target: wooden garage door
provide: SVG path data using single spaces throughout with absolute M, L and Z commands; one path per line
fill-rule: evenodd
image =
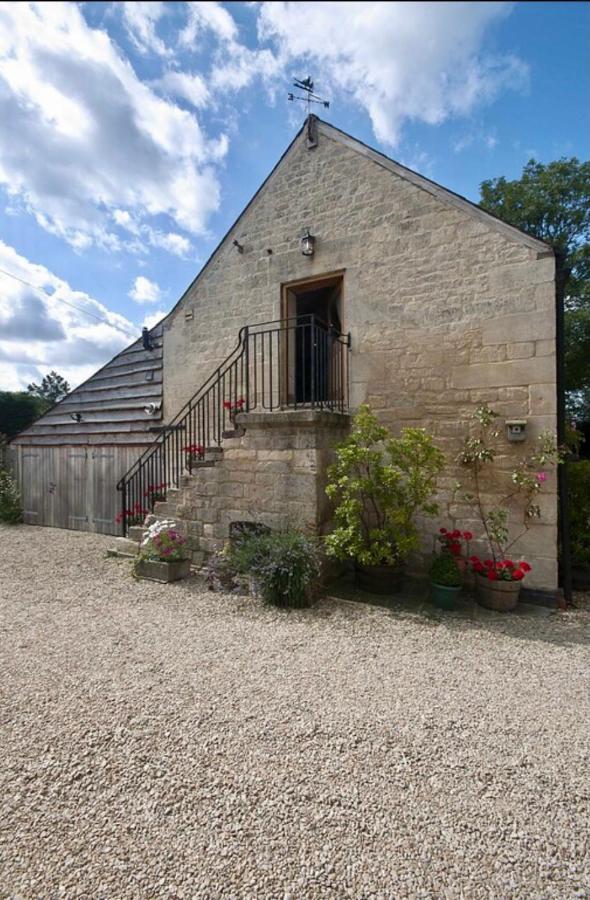
M 17 447 L 17 467 L 26 523 L 110 534 L 120 534 L 120 527 L 114 522 L 119 510 L 121 498 L 116 489 L 117 482 L 140 454 L 142 447 L 25 447 Z

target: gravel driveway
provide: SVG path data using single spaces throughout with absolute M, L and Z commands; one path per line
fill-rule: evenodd
M 129 562 L 104 558 L 110 538 L 42 528 L 0 526 L 1 676 L 0 897 L 7 898 L 315 898 L 565 898 L 590 896 L 589 798 L 590 614 L 582 609 L 537 620 L 510 615 L 479 623 L 444 614 L 427 616 L 327 600 L 314 610 L 278 614 L 249 599 L 205 593 L 196 580 L 168 586 L 133 581 Z

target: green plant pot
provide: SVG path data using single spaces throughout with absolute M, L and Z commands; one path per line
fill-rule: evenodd
M 502 612 L 514 610 L 518 602 L 522 581 L 506 581 L 500 580 L 494 581 L 490 581 L 487 577 L 476 574 L 476 600 L 482 606 L 489 609 Z
M 451 610 L 455 608 L 455 601 L 461 591 L 461 586 L 447 586 L 441 585 L 431 582 L 431 596 L 434 604 L 437 608 Z
M 355 571 L 356 573 L 356 583 L 361 589 L 375 594 L 386 595 L 399 592 L 402 587 L 404 570 L 402 566 L 382 565 L 368 566 L 357 563 Z

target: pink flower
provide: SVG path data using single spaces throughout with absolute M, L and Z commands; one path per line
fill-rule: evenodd
M 542 471 L 537 473 L 536 472 L 536 476 L 537 480 L 540 484 L 545 482 L 547 478 L 547 474 Z

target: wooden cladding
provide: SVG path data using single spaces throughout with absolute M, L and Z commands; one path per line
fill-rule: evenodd
M 155 438 L 151 429 L 162 422 L 162 398 L 163 330 L 161 324 L 151 331 L 153 350 L 147 351 L 140 340 L 124 350 L 14 440 L 13 446 L 25 445 L 38 447 L 97 446 L 108 444 L 132 445 L 140 451 Z M 145 412 L 153 404 L 153 412 Z

